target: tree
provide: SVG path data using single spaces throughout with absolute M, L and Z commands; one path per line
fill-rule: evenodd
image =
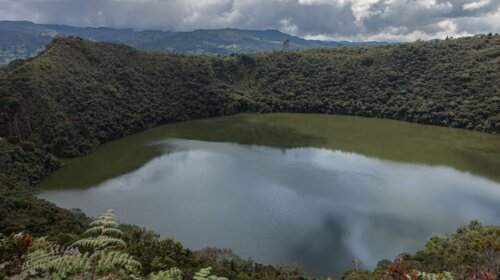
M 286 39 L 283 43 L 282 48 L 283 51 L 288 51 L 290 47 L 290 39 Z

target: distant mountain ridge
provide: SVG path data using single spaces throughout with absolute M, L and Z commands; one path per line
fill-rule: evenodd
M 136 31 L 132 29 L 120 29 L 104 27 L 77 27 L 65 25 L 47 24 L 38 24 L 27 21 L 0 21 L 0 65 L 6 64 L 15 59 L 23 59 L 34 56 L 56 37 L 65 36 L 76 36 L 97 41 L 104 41 L 128 45 L 139 49 L 151 51 L 203 54 L 228 55 L 234 53 L 250 53 L 267 52 L 281 50 L 284 41 L 289 40 L 291 50 L 314 48 L 360 45 L 374 45 L 389 44 L 386 42 L 365 42 L 331 41 L 308 40 L 295 36 L 283 33 L 277 30 L 243 30 L 231 28 L 219 29 L 203 29 L 186 32 L 177 32 L 152 30 Z

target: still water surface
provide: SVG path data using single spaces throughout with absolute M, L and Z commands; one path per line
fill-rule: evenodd
M 338 274 L 351 267 L 352 256 L 360 258 L 366 268 L 372 268 L 380 258 L 393 258 L 401 252 L 412 252 L 421 247 L 432 234 L 450 232 L 474 218 L 479 218 L 481 222 L 498 224 L 500 217 L 500 137 L 467 131 L 364 118 L 300 114 L 242 115 L 202 120 L 158 127 L 108 144 L 89 156 L 65 161 L 66 166 L 51 175 L 42 185 L 41 197 L 67 208 L 80 208 L 92 216 L 110 208 L 114 208 L 123 221 L 147 227 L 178 240 L 194 250 L 208 246 L 229 247 L 243 257 L 250 257 L 260 262 L 277 264 L 297 261 L 310 273 L 316 275 Z

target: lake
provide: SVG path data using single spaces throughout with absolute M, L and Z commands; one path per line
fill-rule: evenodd
M 79 208 L 92 217 L 112 207 L 124 222 L 143 226 L 180 241 L 193 250 L 213 246 L 231 249 L 244 258 L 249 257 L 261 263 L 280 264 L 298 262 L 312 275 L 338 275 L 351 267 L 354 255 L 363 261 L 362 268 L 373 268 L 378 260 L 385 258 L 392 259 L 402 252 L 413 252 L 422 247 L 431 235 L 455 232 L 456 228 L 476 218 L 483 223 L 497 223 L 500 219 L 500 137 L 471 131 L 368 118 L 306 114 L 242 114 L 234 116 L 221 117 L 160 126 L 104 145 L 96 152 L 86 157 L 64 160 L 65 166 L 55 172 L 41 184 L 42 191 L 38 196 L 67 208 Z

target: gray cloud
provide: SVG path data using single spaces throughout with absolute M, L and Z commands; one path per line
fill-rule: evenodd
M 440 38 L 447 36 L 461 36 L 479 33 L 500 32 L 500 0 L 0 0 L 0 20 L 29 20 L 39 23 L 56 23 L 80 26 L 105 26 L 121 28 L 152 29 L 183 31 L 204 28 L 217 28 L 230 27 L 252 29 L 277 29 L 303 37 L 322 39 L 373 40 L 406 40 Z

